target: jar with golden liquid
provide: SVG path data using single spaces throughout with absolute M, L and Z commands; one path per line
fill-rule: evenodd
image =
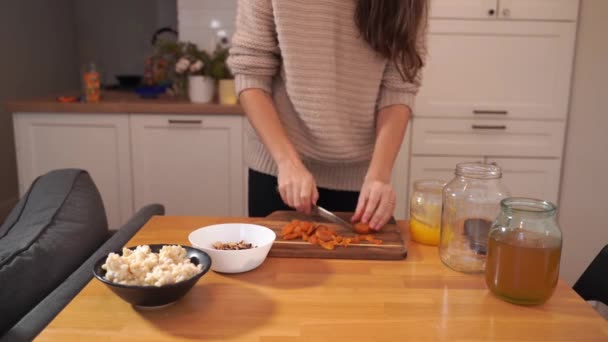
M 442 198 L 442 190 L 446 183 L 445 181 L 428 179 L 429 180 L 418 180 L 414 182 L 412 194 L 410 200 L 409 224 L 410 228 L 410 234 L 413 241 L 423 244 L 434 246 L 438 246 L 440 235 Z
M 536 199 L 524 198 L 506 198 L 501 203 L 501 212 L 494 223 L 489 233 L 488 250 L 485 275 L 487 285 L 491 292 L 503 300 L 517 304 L 530 305 L 545 303 L 552 295 L 558 282 L 562 242 L 562 234 L 556 219 L 556 206 L 549 202 Z

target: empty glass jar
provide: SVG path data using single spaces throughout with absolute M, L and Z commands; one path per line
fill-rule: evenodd
M 513 303 L 530 305 L 543 303 L 549 299 L 553 293 L 558 281 L 562 241 L 562 235 L 556 220 L 556 207 L 551 203 L 542 200 L 523 198 L 506 198 L 501 203 L 501 212 L 494 223 L 489 234 L 489 241 L 486 268 L 486 283 L 489 289 L 500 298 Z
M 488 235 L 490 228 L 500 211 L 500 201 L 511 195 L 501 181 L 502 173 L 500 167 L 491 164 L 475 163 L 461 163 L 456 166 L 455 177 L 445 187 L 443 191 L 441 232 L 440 236 L 439 253 L 440 258 L 445 265 L 457 271 L 469 273 L 482 273 L 485 269 Z
M 439 242 L 441 219 L 442 195 L 442 190 L 446 183 L 440 180 L 419 180 L 414 182 L 413 186 L 413 190 L 410 201 L 410 216 L 409 218 L 410 232 L 412 240 L 427 245 L 437 246 Z

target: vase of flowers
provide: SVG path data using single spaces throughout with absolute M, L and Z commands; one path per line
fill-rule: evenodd
M 191 102 L 202 103 L 207 103 L 212 101 L 215 94 L 215 83 L 213 78 L 204 74 L 203 70 L 204 64 L 203 59 L 190 59 L 186 57 L 182 57 L 176 64 L 175 69 L 176 73 L 180 75 L 186 74 L 188 78 L 187 80 L 188 86 L 188 95 Z
M 161 44 L 160 53 L 165 56 L 169 56 L 174 66 L 172 71 L 173 91 L 178 98 L 189 98 L 190 102 L 206 103 L 211 102 L 214 97 L 216 88 L 214 79 L 212 76 L 212 57 L 204 50 L 199 49 L 196 44 L 189 42 L 167 42 Z

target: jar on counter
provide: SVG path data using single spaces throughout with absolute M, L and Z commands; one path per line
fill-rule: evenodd
M 522 198 L 506 198 L 501 203 L 501 212 L 494 223 L 489 234 L 488 253 L 486 267 L 486 283 L 491 292 L 500 298 L 512 303 L 528 305 L 541 304 L 547 301 L 552 295 L 558 282 L 560 261 L 562 245 L 562 234 L 556 219 L 556 206 L 552 203 L 536 199 Z
M 414 182 L 413 186 L 413 190 L 410 201 L 410 212 L 409 220 L 410 232 L 412 240 L 419 243 L 435 246 L 439 244 L 441 220 L 442 196 L 442 191 L 446 183 L 445 181 L 437 180 L 419 180 Z
M 456 166 L 455 176 L 445 187 L 443 191 L 441 232 L 439 247 L 439 256 L 444 264 L 457 271 L 469 273 L 483 273 L 485 269 L 487 249 L 488 233 L 493 223 L 500 211 L 500 202 L 511 195 L 502 182 L 502 169 L 496 165 L 480 163 L 461 163 Z

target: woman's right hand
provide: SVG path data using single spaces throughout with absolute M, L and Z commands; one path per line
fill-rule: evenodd
M 300 212 L 310 214 L 312 206 L 316 204 L 319 196 L 315 180 L 313 176 L 301 162 L 286 161 L 278 164 L 278 189 L 284 203 Z

